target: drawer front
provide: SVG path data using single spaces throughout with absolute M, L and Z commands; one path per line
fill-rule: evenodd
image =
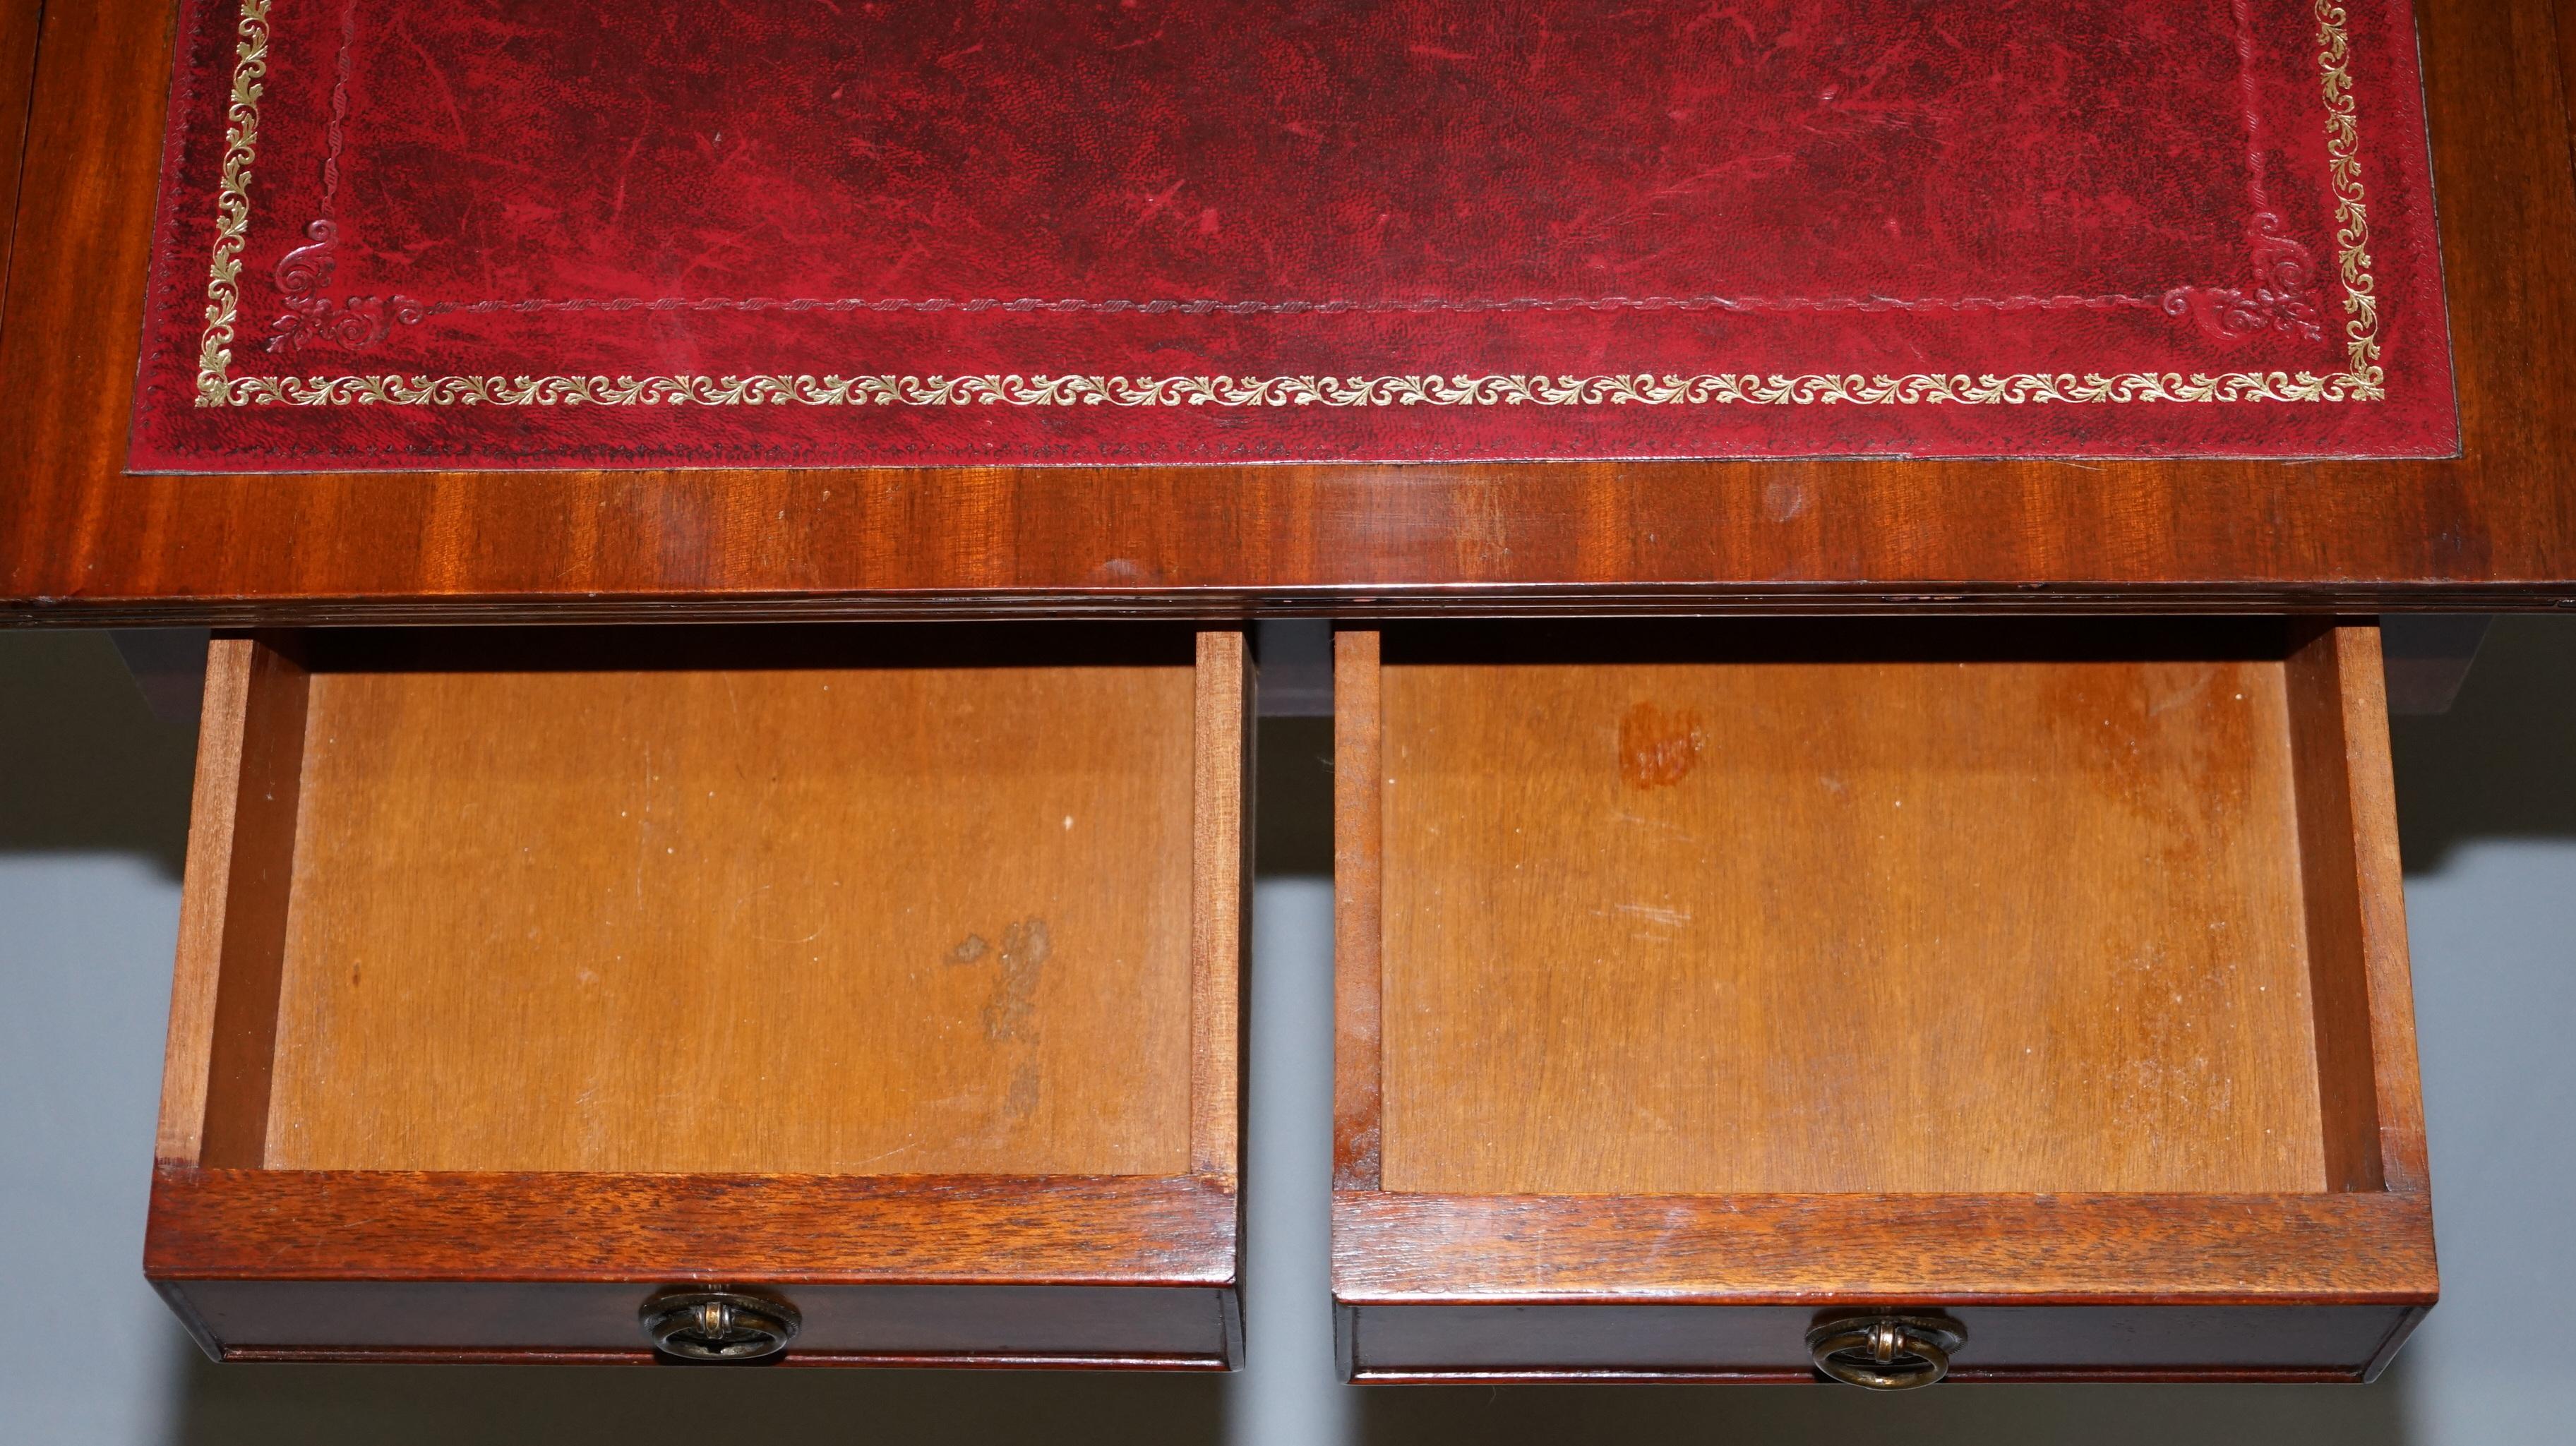
M 714 1283 L 788 1296 L 805 1319 L 777 1336 L 802 1360 L 1216 1364 L 1231 1362 L 1248 667 L 1240 632 L 1054 624 L 1046 627 L 535 630 L 280 635 L 217 640 L 210 666 L 147 1268 L 210 1351 L 228 1357 L 383 1351 L 512 1358 L 641 1351 L 644 1294 Z
M 1359 1381 L 1601 1379 L 1798 1381 L 1818 1379 L 1804 1343 L 1820 1312 L 1810 1308 L 1623 1305 L 1369 1307 L 1348 1311 L 1343 1325 L 1348 1367 Z M 1967 1337 L 1950 1362 L 1950 1379 L 1967 1381 L 2130 1380 L 2153 1381 L 2354 1381 L 2374 1376 L 2422 1314 L 2419 1308 L 2387 1306 L 2139 1307 L 1958 1307 L 1943 1312 Z
M 223 1360 L 343 1360 L 500 1361 L 535 1358 L 638 1364 L 655 1359 L 637 1319 L 656 1286 L 629 1284 L 222 1281 L 165 1286 L 165 1292 Z M 775 1291 L 798 1310 L 802 1325 L 781 1364 L 1225 1369 L 1239 1331 L 1232 1292 L 1209 1288 L 982 1286 L 811 1286 Z
M 1956 1363 L 1963 1376 L 2360 1378 L 2436 1293 L 2376 627 L 2207 619 L 2192 622 L 1423 625 L 1343 632 L 1337 650 L 1337 1118 L 1335 1277 L 1354 1372 L 1371 1379 L 1485 1375 L 1807 1373 L 1794 1349 L 1820 1316 L 2003 1311 Z

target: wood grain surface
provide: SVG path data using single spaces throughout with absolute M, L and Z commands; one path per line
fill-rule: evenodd
M 1238 1172 L 1243 1069 L 1241 1045 L 1245 1023 L 1242 967 L 1247 954 L 1254 835 L 1251 821 L 1256 711 L 1251 707 L 1252 661 L 1242 631 L 1211 630 L 1198 633 L 1193 681 L 1191 882 L 1190 1169 L 1202 1175 L 1231 1180 Z
M 469 638 L 387 671 L 354 659 L 314 675 L 265 1164 L 280 1169 L 784 1171 L 874 1173 L 1180 1174 L 1190 1169 L 1193 672 L 1189 666 L 735 668 L 683 649 L 660 668 L 525 669 Z
M 1232 1189 L 1192 1177 L 923 1176 L 898 1178 L 773 1174 L 232 1170 L 157 1166 L 144 1266 L 153 1279 L 544 1281 L 716 1281 L 794 1283 L 1224 1285 L 1234 1280 Z
M 2271 1192 L 2325 1189 L 2283 665 L 2276 659 L 2195 655 L 1972 661 L 1877 656 L 1716 662 L 1391 663 L 1384 669 L 1384 1188 L 1393 1191 L 1493 1194 L 1840 1191 Z
M 1335 1197 L 1335 1295 L 1346 1304 L 1633 1299 L 1672 1303 L 1865 1307 L 2009 1302 L 2112 1305 L 2125 1302 L 2430 1304 L 2437 1290 L 2428 1198 L 2412 1191 L 2287 1194 L 1944 1194 L 1853 1192 L 1830 1194 L 1511 1196 L 1344 1192 Z
M 43 0 L 0 0 L 0 333 L 5 333 L 7 281 L 10 270 L 36 62 L 36 46 L 44 8 Z
M 789 1297 L 808 1328 L 788 1357 L 803 1364 L 1054 1366 L 1149 1369 L 1225 1368 L 1237 1355 L 1234 1192 L 1222 1182 L 1187 1178 L 963 1176 L 880 1179 L 812 1175 L 532 1174 L 206 1170 L 161 1166 L 155 1176 L 144 1268 L 203 1347 L 218 1359 L 645 1363 L 637 1310 L 659 1288 L 677 1283 L 750 1284 Z
M 1165 609 L 1207 616 L 1290 610 L 1733 608 L 2488 608 L 2576 605 L 2576 393 L 2576 206 L 2558 0 L 2426 0 L 2419 10 L 2464 445 L 2460 459 L 2417 463 L 1784 463 L 324 475 L 256 478 L 127 476 L 122 470 L 170 59 L 168 0 L 45 6 L 0 348 L 0 617 L 18 621 L 323 621 L 362 618 L 735 616 Z
M 2339 628 L 2300 627 L 2283 670 L 2290 707 L 2289 743 L 2297 810 L 2298 851 L 2315 1028 L 2315 1053 L 2325 1175 L 2330 1189 L 2373 1190 L 2384 1186 L 2369 1012 L 2371 980 L 2362 928 L 2355 801 L 2349 762 L 2355 740 L 2346 736 Z
M 2353 821 L 2352 845 L 2359 919 L 2355 932 L 2367 996 L 2373 1106 L 2381 1185 L 2391 1191 L 2429 1193 L 2430 1179 L 2406 926 L 2405 904 L 2380 634 L 2376 627 L 2337 627 L 2333 641 L 2343 718 L 2345 785 Z
M 182 894 L 155 1155 L 156 1161 L 184 1165 L 201 1164 L 218 1008 L 224 979 L 224 948 L 242 763 L 255 644 L 245 636 L 210 640 L 199 728 Z M 255 1114 L 264 1127 L 267 1091 L 263 1081 Z M 256 1165 L 257 1151 L 231 1163 Z
M 1335 633 L 1334 709 L 1335 1109 L 1335 1190 L 1376 1190 L 1381 1184 L 1383 981 L 1383 742 L 1381 633 L 1353 628 Z
M 295 869 L 311 687 L 310 675 L 288 647 L 262 644 L 249 653 L 236 753 L 240 769 L 228 820 L 231 845 L 226 871 L 217 880 L 226 893 L 221 936 L 222 981 L 214 1003 L 200 1159 L 215 1164 L 255 1163 L 265 1149 L 278 1053 L 283 974 L 291 938 Z

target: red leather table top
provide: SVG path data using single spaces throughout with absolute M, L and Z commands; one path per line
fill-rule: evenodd
M 2404 0 L 1566 0 L 1022 0 L 488 0 L 185 0 L 133 438 L 136 470 L 1807 456 L 2451 456 L 2458 442 L 2412 23 Z

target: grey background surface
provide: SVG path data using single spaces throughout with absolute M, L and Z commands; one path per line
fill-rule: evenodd
M 1295 718 L 1265 723 L 1250 1066 L 1248 1369 L 1226 1379 L 922 1372 L 691 1372 L 546 1368 L 216 1367 L 204 1363 L 139 1277 L 139 1260 L 194 737 L 152 715 L 104 634 L 0 633 L 0 1266 L 15 1338 L 0 1354 L 0 1441 L 125 1446 L 412 1442 L 551 1443 L 774 1439 L 971 1443 L 1029 1440 L 1284 1443 L 1695 1441 L 2555 1443 L 2576 1439 L 2576 1355 L 2562 1346 L 2564 1303 L 2576 1297 L 2576 1248 L 2565 1225 L 2576 1185 L 2576 780 L 2576 618 L 2502 620 L 2453 714 L 2394 725 L 2445 1302 L 2376 1387 L 1947 1387 L 1905 1398 L 1801 1387 L 1345 1388 L 1333 1380 L 1324 1270 L 1329 1139 L 1329 723 Z

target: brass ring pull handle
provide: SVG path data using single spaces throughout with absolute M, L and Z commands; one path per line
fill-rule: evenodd
M 799 1312 L 783 1301 L 731 1290 L 677 1289 L 659 1293 L 642 1306 L 642 1327 L 656 1350 L 687 1361 L 748 1362 L 783 1350 L 802 1328 Z
M 1844 1317 L 1820 1322 L 1806 1336 L 1815 1369 L 1836 1380 L 1873 1390 L 1903 1390 L 1935 1384 L 1948 1373 L 1951 1355 L 1966 1344 L 1966 1334 L 1954 1320 L 1931 1315 L 1877 1315 Z

